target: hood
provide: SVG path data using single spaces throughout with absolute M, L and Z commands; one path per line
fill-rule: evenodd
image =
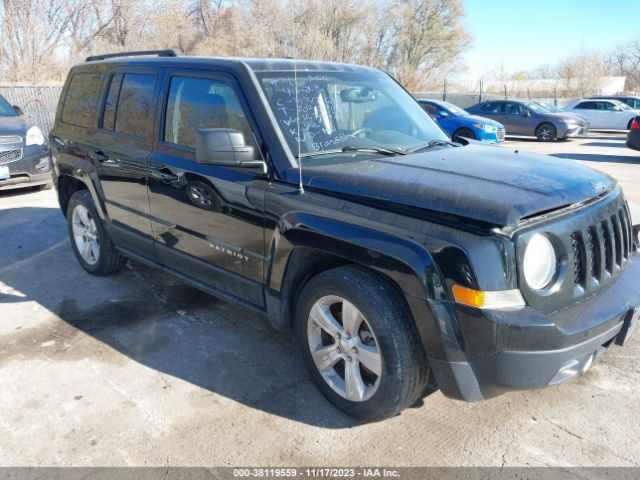
M 501 147 L 470 144 L 462 147 L 445 147 L 406 156 L 365 158 L 347 163 L 316 166 L 303 166 L 303 182 L 310 188 L 336 192 L 341 194 L 414 207 L 467 218 L 492 225 L 515 227 L 524 218 L 582 201 L 614 188 L 616 183 L 612 178 L 571 161 L 543 155 L 515 151 Z
M 498 128 L 502 128 L 503 126 L 502 124 L 492 119 L 485 117 L 477 115 L 469 114 L 471 115 L 457 117 L 463 119 L 464 119 L 470 123 L 468 124 L 479 123 L 490 125 Z
M 29 128 L 29 124 L 25 121 L 23 117 L 17 116 L 0 116 L 0 136 L 9 135 L 17 135 L 24 136 Z

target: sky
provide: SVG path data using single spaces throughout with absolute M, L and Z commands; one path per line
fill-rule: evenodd
M 634 37 L 640 37 L 640 0 L 464 0 L 466 16 L 464 23 L 474 41 L 464 57 L 469 68 L 469 77 L 479 79 L 502 64 L 506 72 L 512 73 L 523 70 L 529 70 L 543 64 L 552 64 L 576 52 L 598 50 L 602 52 Z

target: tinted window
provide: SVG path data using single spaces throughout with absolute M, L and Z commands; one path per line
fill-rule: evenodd
M 502 102 L 490 102 L 483 104 L 480 108 L 482 112 L 491 113 L 503 113 L 504 111 L 504 103 Z
M 115 118 L 113 129 L 114 131 L 133 135 L 143 137 L 145 136 L 149 122 L 153 122 L 151 115 L 153 103 L 153 96 L 156 78 L 155 75 L 147 74 L 124 74 L 121 84 L 115 111 Z M 117 77 L 114 77 L 114 81 L 117 82 Z
M 101 76 L 93 73 L 81 73 L 73 75 L 66 95 L 61 118 L 64 123 L 82 127 L 90 127 L 94 125 L 94 114 L 96 110 L 101 84 Z
M 105 103 L 102 125 L 104 129 L 112 130 L 114 129 L 116 113 L 116 108 L 121 86 L 122 84 L 123 74 L 118 74 L 112 78 L 110 85 L 108 94 Z
M 420 104 L 426 112 L 433 116 L 440 116 L 439 109 L 438 107 L 432 104 L 428 103 L 422 103 Z
M 617 105 L 612 102 L 598 102 L 597 106 L 598 110 L 603 110 L 612 111 L 616 109 Z
M 578 104 L 573 108 L 578 109 L 588 109 L 593 110 L 597 109 L 597 105 L 596 102 L 590 101 L 586 102 L 582 102 Z
M 12 106 L 6 100 L 4 97 L 0 96 L 0 116 L 16 116 L 16 114 Z
M 237 130 L 243 133 L 248 144 L 254 144 L 252 130 L 238 98 L 231 86 L 224 81 L 211 79 L 175 76 L 171 80 L 168 98 L 163 139 L 167 142 L 194 148 L 196 144 L 197 130 L 205 128 L 228 128 Z
M 508 115 L 522 115 L 525 111 L 525 109 L 521 104 L 513 102 L 506 102 L 505 107 L 505 113 Z

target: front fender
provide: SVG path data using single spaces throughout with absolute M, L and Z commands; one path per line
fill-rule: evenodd
M 283 218 L 270 247 L 272 260 L 268 276 L 269 287 L 276 292 L 280 290 L 290 254 L 298 247 L 306 247 L 339 257 L 381 272 L 393 280 L 405 294 L 421 298 L 435 298 L 440 294 L 442 282 L 435 266 L 433 259 L 427 250 L 416 242 L 372 229 L 310 214 L 290 214 Z

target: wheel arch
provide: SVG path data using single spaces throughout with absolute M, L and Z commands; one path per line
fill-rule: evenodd
M 426 306 L 426 299 L 436 297 L 433 284 L 441 282 L 433 259 L 423 246 L 411 241 L 359 226 L 308 215 L 296 216 L 297 222 L 285 222 L 290 225 L 297 225 L 283 231 L 277 230 L 270 248 L 271 263 L 267 277 L 267 298 L 270 322 L 277 328 L 283 330 L 291 327 L 297 297 L 309 280 L 319 273 L 342 265 L 356 265 L 367 269 L 385 278 L 392 287 L 404 298 L 415 299 Z M 408 305 L 417 321 L 413 305 Z
M 72 195 L 78 191 L 85 190 L 89 190 L 86 184 L 74 177 L 67 175 L 60 175 L 57 180 L 57 191 L 59 204 L 63 214 L 66 218 L 69 201 Z

